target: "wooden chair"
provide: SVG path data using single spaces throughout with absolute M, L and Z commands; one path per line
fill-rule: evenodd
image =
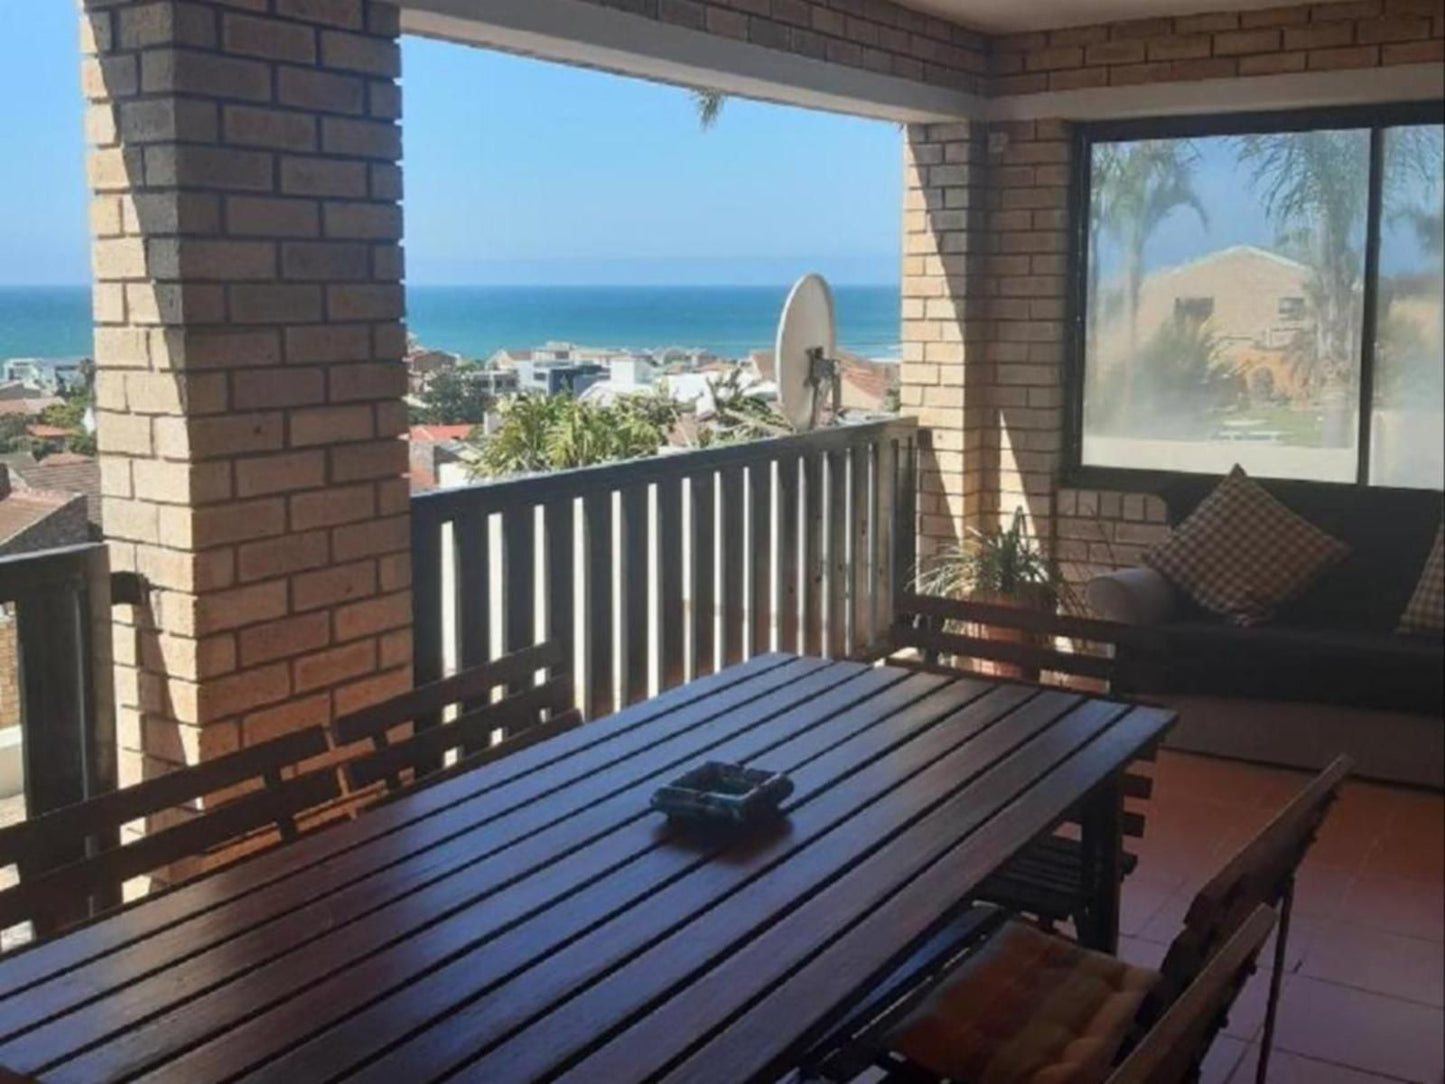
M 1131 681 L 1120 662 L 1119 646 L 1128 644 L 1131 668 L 1149 656 L 1148 639 L 1132 626 L 1048 612 L 910 593 L 899 600 L 891 641 L 894 650 L 915 650 L 921 657 L 920 669 L 941 673 L 976 672 L 1008 679 L 1067 686 L 1087 683 L 1096 691 L 1119 694 Z M 1076 837 L 1053 833 L 1035 843 L 982 886 L 978 897 L 1038 918 L 1047 930 L 1069 920 L 1080 932 L 1087 928 L 1092 895 L 1087 888 L 1083 851 Z M 1125 773 L 1119 782 L 1124 798 L 1143 801 L 1152 794 L 1152 777 L 1137 768 Z M 1120 831 L 1125 840 L 1143 838 L 1145 816 L 1133 808 L 1124 812 Z M 1137 857 L 1125 848 L 1121 856 L 1121 872 L 1127 877 L 1137 865 Z M 1079 650 L 1063 651 L 1056 646 L 1060 639 L 1070 640 Z M 942 665 L 944 655 L 953 657 L 952 666 Z M 1065 823 L 1080 824 L 1077 812 Z M 1152 749 L 1142 760 L 1153 760 Z
M 1257 966 L 1258 957 L 1276 922 L 1276 911 L 1261 903 L 1231 936 L 1107 1080 L 1106 1084 L 1186 1084 L 1197 1079 L 1199 1067 L 1223 1024 L 1228 1010 Z M 1267 1041 L 1261 1051 L 1262 1064 L 1269 1050 Z
M 339 718 L 332 725 L 338 747 L 369 743 L 370 751 L 344 762 L 348 784 L 355 792 L 382 784 L 388 796 L 418 785 L 434 783 L 496 760 L 581 725 L 570 677 L 551 677 L 540 685 L 530 684 L 539 670 L 561 670 L 565 652 L 560 644 L 553 642 L 536 645 L 466 670 Z M 456 719 L 442 722 L 443 712 L 455 705 L 460 709 Z M 511 690 L 501 700 L 492 700 L 496 690 Z M 444 764 L 447 753 L 457 752 L 455 763 Z
M 1170 1020 L 1168 1034 L 1176 1034 L 1182 1017 L 1194 1023 L 1201 990 L 1214 991 L 1220 974 L 1242 974 L 1230 950 L 1244 930 L 1250 943 L 1265 908 L 1271 928 L 1277 908 L 1287 917 L 1293 878 L 1351 765 L 1342 757 L 1314 779 L 1220 870 L 1197 895 L 1159 972 L 1138 968 L 1016 921 L 1001 922 L 964 954 L 955 949 L 901 981 L 895 976 L 885 981 L 886 1003 L 873 998 L 821 1055 L 809 1061 L 832 1079 L 849 1079 L 827 1071 L 834 1065 L 857 1066 L 857 1057 L 839 1058 L 833 1050 L 862 1046 L 899 1080 L 970 1080 L 985 1076 L 1002 1083 L 1048 1068 L 1102 1079 L 1114 1055 Z M 1259 1072 L 1266 1072 L 1288 928 L 1281 921 Z M 1193 1054 L 1202 1057 L 1222 1021 L 1217 1010 L 1206 1027 L 1190 1032 Z M 1150 1072 L 1177 1069 L 1175 1062 L 1160 1068 L 1149 1054 Z M 1251 963 L 1267 928 L 1246 955 Z M 1197 1062 L 1180 1069 L 1185 1080 Z
M 284 841 L 298 836 L 300 815 L 337 799 L 342 792 L 336 770 L 327 768 L 296 774 L 302 763 L 330 751 L 325 728 L 318 726 L 269 740 L 193 767 L 184 768 L 0 829 L 0 866 L 16 865 L 20 883 L 0 892 L 0 929 L 30 920 L 38 936 L 120 904 L 124 881 L 244 842 L 252 844 L 272 833 Z M 176 823 L 122 845 L 121 826 L 206 798 L 241 791 Z

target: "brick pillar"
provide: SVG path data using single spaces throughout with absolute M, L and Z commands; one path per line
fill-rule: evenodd
M 396 693 L 410 683 L 410 573 L 403 324 L 397 9 L 371 0 L 215 0 L 211 2 L 85 1 L 82 37 L 94 241 L 97 401 L 106 529 L 116 568 L 139 571 L 149 586 L 147 606 L 117 610 L 118 710 L 123 780 L 212 757 Z
M 901 404 L 904 412 L 916 416 L 932 438 L 919 466 L 920 560 L 961 542 L 965 526 L 976 524 L 983 508 L 989 468 L 985 436 L 992 415 L 982 390 L 988 381 L 984 358 L 981 247 L 985 218 L 985 162 L 981 126 L 964 124 L 909 126 L 905 141 L 904 241 Z

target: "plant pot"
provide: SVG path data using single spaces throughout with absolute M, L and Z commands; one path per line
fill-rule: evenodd
M 968 600 L 991 605 L 1039 611 L 1051 610 L 1055 603 L 1053 593 L 1047 587 L 1039 586 L 1013 595 L 990 591 L 975 591 L 968 594 Z M 1041 648 L 1050 646 L 1050 638 L 1044 634 L 1017 628 L 979 623 L 970 627 L 968 634 L 984 639 Z M 974 660 L 973 665 L 981 674 L 1012 680 L 1037 682 L 1041 676 L 1039 667 L 992 660 Z

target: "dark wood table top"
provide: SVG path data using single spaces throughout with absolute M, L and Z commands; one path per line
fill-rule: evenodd
M 559 1078 L 600 1084 L 657 1079 L 727 1084 L 774 1075 L 998 866 L 1156 739 L 1172 720 L 1170 713 L 1052 690 L 771 654 L 692 683 L 575 731 L 0 960 L 0 1065 L 48 1081 L 366 1080 L 415 1084 L 443 1078 L 499 1083 Z M 653 789 L 707 758 L 788 771 L 796 785 L 785 819 L 724 842 L 671 828 L 647 806 Z

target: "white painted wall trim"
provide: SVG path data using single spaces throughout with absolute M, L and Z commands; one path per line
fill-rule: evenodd
M 1296 73 L 1177 83 L 1160 83 L 998 97 L 988 103 L 987 116 L 992 120 L 1062 119 L 1084 121 L 1199 114 L 1252 112 L 1313 107 L 1380 104 L 1400 101 L 1439 100 L 1445 96 L 1445 68 L 1438 64 L 1425 63 L 1356 70 Z
M 687 86 L 703 86 L 741 96 L 901 122 L 940 122 L 982 116 L 986 102 L 975 95 L 799 56 L 622 12 L 579 0 L 402 0 L 403 32 L 471 44 Z

